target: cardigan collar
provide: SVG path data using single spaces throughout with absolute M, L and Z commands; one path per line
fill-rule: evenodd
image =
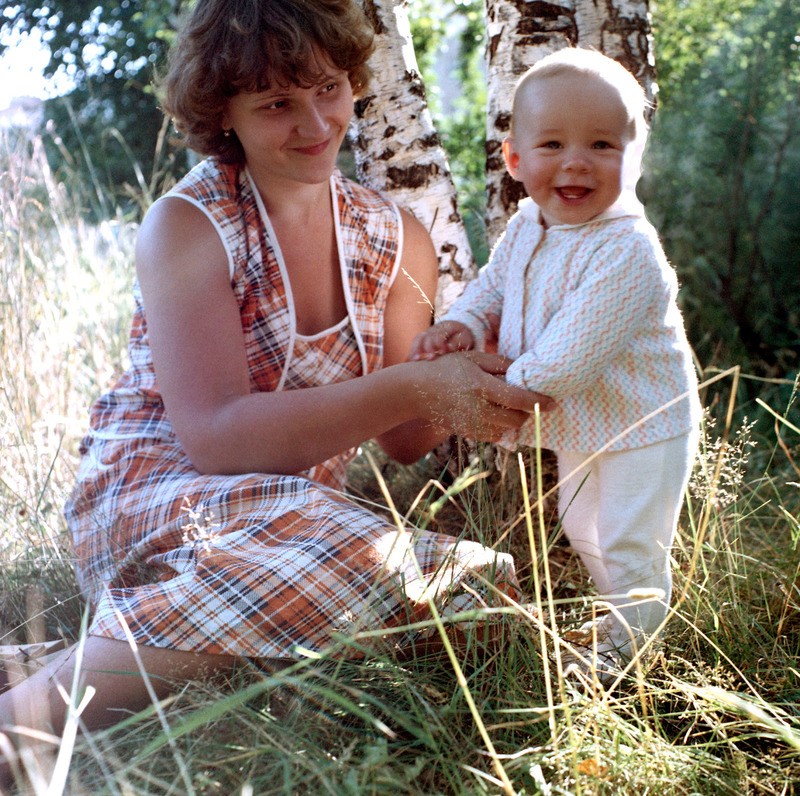
M 634 204 L 621 198 L 605 211 L 584 222 L 577 224 L 561 224 L 553 225 L 548 229 L 567 229 L 580 227 L 593 222 L 632 216 L 637 217 L 644 217 L 644 209 L 637 199 Z M 539 206 L 535 204 L 530 197 L 525 197 L 518 203 L 518 212 L 525 218 L 542 226 L 541 212 Z

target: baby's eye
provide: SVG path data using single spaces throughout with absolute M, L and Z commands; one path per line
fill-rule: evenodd
M 559 149 L 561 146 L 560 142 L 554 140 L 550 141 L 546 141 L 541 144 L 540 143 L 540 147 L 547 149 Z
M 614 148 L 613 144 L 609 142 L 604 140 L 600 140 L 593 143 L 592 148 L 595 149 L 602 150 Z

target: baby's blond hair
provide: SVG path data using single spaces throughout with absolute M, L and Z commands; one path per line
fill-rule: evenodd
M 634 138 L 646 137 L 647 126 L 645 113 L 650 104 L 642 87 L 631 72 L 618 62 L 594 49 L 566 47 L 544 57 L 522 75 L 515 87 L 512 111 L 511 130 L 513 135 L 514 121 L 518 114 L 520 100 L 526 87 L 537 80 L 577 74 L 597 78 L 616 89 L 634 127 Z

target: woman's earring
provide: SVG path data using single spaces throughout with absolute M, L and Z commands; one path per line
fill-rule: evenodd
M 226 138 L 230 138 L 231 132 L 231 130 L 229 129 L 224 129 L 223 132 L 223 136 Z

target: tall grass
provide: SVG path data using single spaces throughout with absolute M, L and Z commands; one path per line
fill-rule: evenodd
M 501 643 L 487 641 L 481 621 L 451 654 L 371 654 L 362 662 L 343 661 L 336 654 L 302 661 L 284 670 L 266 671 L 245 664 L 225 683 L 190 684 L 168 701 L 107 731 L 79 736 L 72 752 L 69 792 L 100 794 L 789 794 L 800 780 L 800 544 L 797 405 L 791 390 L 789 403 L 761 409 L 767 434 L 739 418 L 735 372 L 729 372 L 703 394 L 717 419 L 707 424 L 703 455 L 687 499 L 674 556 L 675 600 L 661 646 L 631 668 L 630 677 L 616 690 L 564 679 L 555 649 L 557 634 L 590 611 L 585 573 L 558 537 L 552 506 L 553 475 L 547 460 L 474 457 L 463 472 L 447 472 L 432 457 L 409 469 L 382 462 L 370 447 L 353 468 L 354 492 L 380 511 L 512 550 L 534 602 L 507 605 L 491 617 Z M 61 510 L 77 465 L 77 450 L 92 399 L 125 364 L 133 227 L 116 218 L 91 228 L 81 221 L 82 195 L 73 187 L 54 183 L 39 141 L 4 136 L 0 161 L 3 272 L 0 281 L 0 430 L 0 645 L 42 638 L 79 638 L 84 605 L 76 587 Z M 367 635 L 342 640 L 342 646 L 365 645 Z
M 41 617 L 49 633 L 67 633 L 81 613 L 64 539 L 61 507 L 74 476 L 78 442 L 87 422 L 87 410 L 93 395 L 110 380 L 123 361 L 130 292 L 132 229 L 114 218 L 91 228 L 80 220 L 85 197 L 55 182 L 44 156 L 41 139 L 28 140 L 6 130 L 0 140 L 0 219 L 3 227 L 0 243 L 0 343 L 3 373 L 0 382 L 0 506 L 0 544 L 3 566 L 0 602 L 0 643 L 22 640 L 32 632 L 24 620 L 30 616 L 19 595 L 46 602 L 48 609 Z

